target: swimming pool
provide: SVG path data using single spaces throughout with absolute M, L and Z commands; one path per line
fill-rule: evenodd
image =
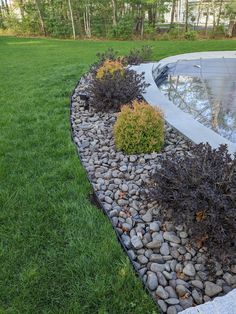
M 169 57 L 156 62 L 142 64 L 131 67 L 138 73 L 144 73 L 145 82 L 150 84 L 143 96 L 146 101 L 153 106 L 158 106 L 163 110 L 166 121 L 186 137 L 196 144 L 208 142 L 213 148 L 217 148 L 222 144 L 226 144 L 230 153 L 233 154 L 236 152 L 236 51 L 211 51 L 207 52 L 188 53 Z
M 236 58 L 225 58 L 203 59 L 199 58 L 194 60 L 181 60 L 165 65 L 165 71 L 160 75 L 156 74 L 155 80 L 159 89 L 177 106 L 184 111 L 192 115 L 198 121 L 232 142 L 236 144 Z

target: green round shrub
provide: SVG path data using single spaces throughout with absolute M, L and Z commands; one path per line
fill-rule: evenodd
M 124 105 L 121 110 L 119 114 L 116 122 L 114 126 L 114 130 L 115 144 L 118 149 L 123 151 L 128 154 L 132 154 L 147 153 L 156 152 L 160 151 L 163 146 L 164 142 L 164 122 L 163 113 L 157 108 L 155 108 L 144 102 L 133 101 L 132 105 Z

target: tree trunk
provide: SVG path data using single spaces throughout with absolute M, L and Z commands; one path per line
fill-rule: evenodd
M 90 38 L 91 37 L 91 33 L 90 18 L 90 13 L 88 5 L 86 4 L 85 8 L 84 17 L 84 25 L 86 36 Z
M 223 0 L 221 0 L 220 3 L 219 10 L 218 14 L 217 21 L 216 25 L 219 26 L 220 22 L 220 20 L 222 12 Z
M 175 17 L 176 4 L 176 0 L 172 0 L 172 5 L 171 14 L 171 18 L 170 25 L 173 25 Z
M 231 38 L 233 37 L 233 32 L 236 26 L 236 19 L 234 18 L 235 19 L 231 19 L 229 24 L 228 33 L 227 31 L 227 36 Z
M 116 26 L 117 24 L 117 17 L 116 4 L 115 0 L 111 0 L 112 4 L 113 16 L 112 15 L 113 19 L 113 26 Z
M 39 1 L 37 0 L 35 0 L 36 7 L 39 17 L 39 19 L 41 27 L 42 33 L 43 31 L 44 36 L 46 36 L 46 30 L 44 22 L 40 8 L 39 3 Z
M 200 19 L 200 18 L 202 10 L 202 0 L 200 0 L 199 4 L 198 5 L 198 10 L 197 21 L 196 25 L 197 24 L 198 27 Z
M 186 0 L 186 4 L 185 9 L 186 10 L 185 15 L 185 32 L 188 32 L 188 24 L 189 10 L 188 0 Z
M 209 6 L 207 3 L 207 10 L 205 24 L 205 35 L 207 35 L 208 24 L 209 14 Z
M 76 39 L 75 28 L 73 14 L 71 4 L 71 0 L 68 0 L 69 9 L 70 13 L 71 21 L 73 36 L 74 40 Z
M 216 12 L 215 7 L 215 1 L 213 0 L 212 1 L 211 5 L 212 4 L 213 19 L 213 33 L 215 30 L 216 23 L 216 19 L 215 10 Z

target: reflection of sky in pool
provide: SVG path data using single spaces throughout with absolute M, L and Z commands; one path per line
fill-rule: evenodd
M 184 60 L 169 64 L 167 75 L 158 85 L 159 89 L 176 105 L 180 107 L 184 111 L 190 113 L 197 120 L 215 131 L 232 142 L 236 144 L 236 59 L 224 58 L 219 59 L 202 59 L 186 61 Z

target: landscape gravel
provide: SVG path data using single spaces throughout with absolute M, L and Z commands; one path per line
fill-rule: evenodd
M 236 265 L 232 265 L 230 269 L 225 269 L 223 265 L 218 265 L 213 270 L 208 268 L 209 261 L 207 252 L 205 248 L 198 250 L 191 241 L 184 225 L 174 226 L 172 222 L 163 220 L 160 214 L 160 204 L 150 201 L 147 195 L 147 184 L 155 171 L 161 171 L 159 163 L 161 158 L 166 158 L 173 150 L 177 155 L 182 156 L 184 151 L 189 150 L 189 142 L 180 134 L 169 125 L 165 125 L 165 146 L 159 154 L 155 152 L 148 154 L 128 155 L 116 150 L 112 130 L 117 117 L 116 113 L 96 113 L 89 106 L 89 101 L 82 100 L 80 94 L 86 94 L 91 80 L 91 74 L 86 74 L 79 82 L 72 95 L 71 108 L 71 123 L 73 140 L 76 145 L 82 163 L 86 170 L 96 195 L 104 210 L 111 219 L 113 226 L 119 234 L 132 262 L 150 293 L 163 313 L 178 313 L 193 306 L 209 301 L 214 297 L 224 295 L 236 287 Z

